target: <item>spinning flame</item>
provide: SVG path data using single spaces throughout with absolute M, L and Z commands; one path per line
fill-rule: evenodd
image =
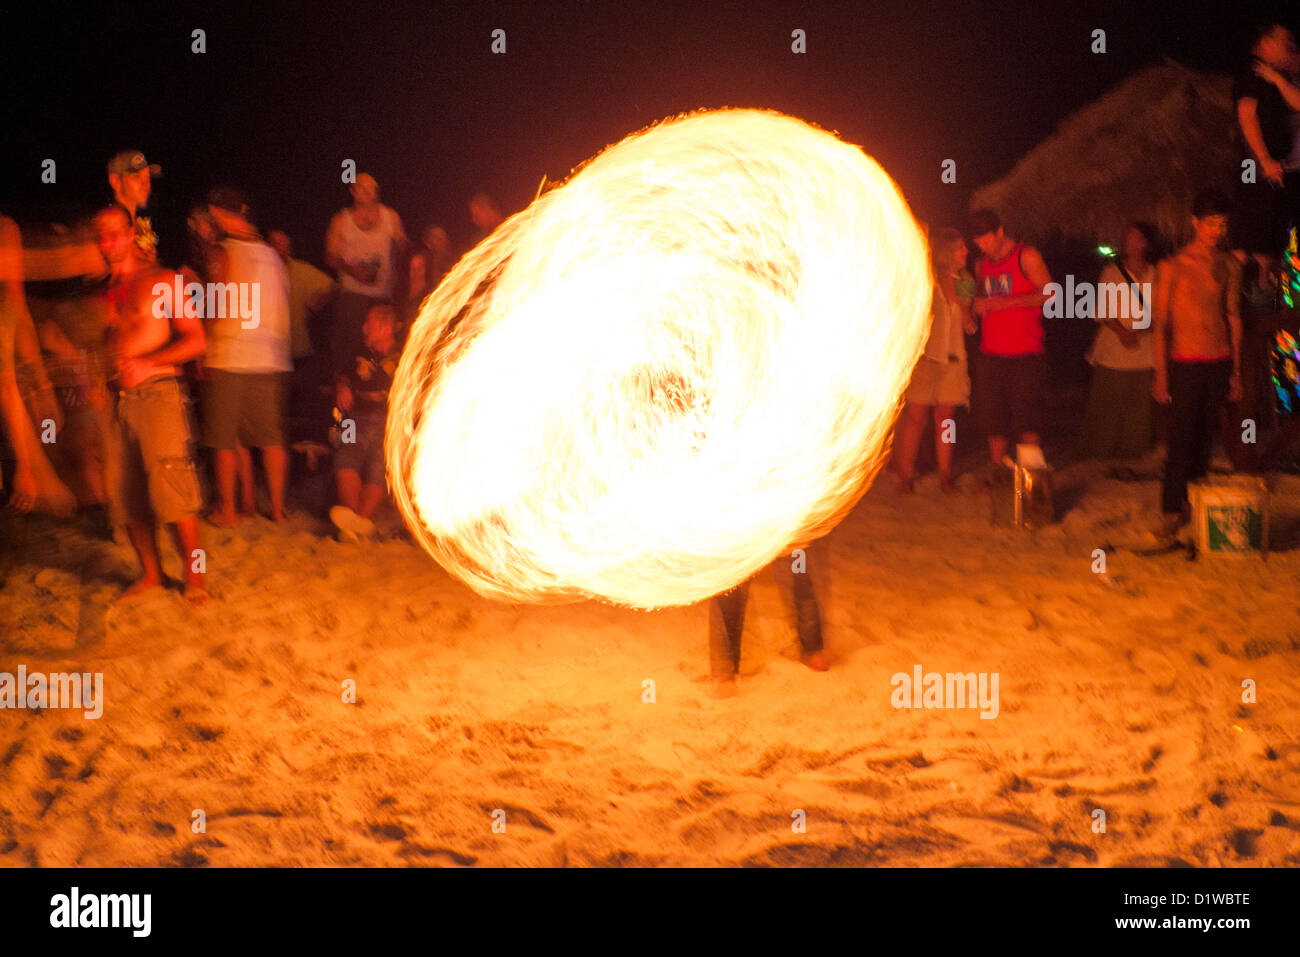
M 692 603 L 738 585 L 790 547 L 824 535 L 853 507 L 879 466 L 900 399 L 927 333 L 932 279 L 922 236 L 893 180 L 863 152 L 797 119 L 767 111 L 725 110 L 693 114 L 641 131 L 599 154 L 562 186 L 543 194 L 464 257 L 425 302 L 412 330 L 391 393 L 385 452 L 396 502 L 426 551 L 483 596 L 515 602 L 571 601 L 594 597 L 642 609 Z

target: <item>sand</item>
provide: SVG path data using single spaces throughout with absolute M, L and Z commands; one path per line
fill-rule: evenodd
M 111 605 L 133 568 L 131 554 L 74 524 L 6 515 L 0 610 L 0 670 L 103 672 L 104 716 L 88 721 L 79 710 L 0 710 L 0 864 L 7 866 L 1073 865 L 1300 865 L 1300 478 L 1273 475 L 1275 552 L 1266 561 L 1108 551 L 1106 575 L 1094 573 L 1093 548 L 1138 540 L 1158 501 L 1156 481 L 1116 482 L 1087 463 L 1058 474 L 1061 524 L 1033 533 L 990 526 L 987 493 L 940 494 L 931 476 L 904 497 L 883 477 L 829 539 L 830 569 L 817 570 L 831 670 L 818 675 L 799 664 L 791 608 L 771 569 L 754 583 L 737 697 L 718 701 L 707 695 L 706 605 L 644 614 L 594 603 L 539 608 L 491 603 L 476 596 L 403 537 L 345 546 L 318 519 L 299 512 L 284 528 L 253 518 L 232 531 L 203 527 L 214 601 L 196 610 L 171 589 Z M 999 714 L 986 720 L 977 709 L 895 709 L 891 676 L 923 671 L 998 673 Z M 1257 703 L 1242 703 L 1245 679 L 1256 683 Z

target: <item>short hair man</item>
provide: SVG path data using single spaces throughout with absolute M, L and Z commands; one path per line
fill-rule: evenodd
M 284 406 L 289 374 L 294 366 L 291 360 L 288 274 L 277 252 L 263 241 L 249 219 L 248 202 L 238 190 L 222 186 L 208 195 L 208 210 L 226 237 L 213 252 L 215 274 L 225 278 L 225 315 L 208 316 L 210 343 L 205 363 L 204 404 L 204 443 L 215 450 L 217 502 L 207 521 L 219 526 L 236 525 L 235 492 L 239 445 L 261 449 L 269 496 L 271 521 L 283 521 L 288 466 L 284 430 Z M 243 315 L 245 303 L 253 307 L 249 316 Z M 237 299 L 239 308 L 229 308 Z
M 1167 458 L 1162 493 L 1161 535 L 1171 536 L 1189 520 L 1188 483 L 1207 474 L 1221 404 L 1241 399 L 1240 369 L 1242 328 L 1239 306 L 1242 266 L 1236 258 L 1221 249 L 1228 230 L 1230 203 L 1221 192 L 1206 189 L 1197 195 L 1192 208 L 1193 240 L 1157 267 L 1153 314 L 1153 398 L 1169 407 Z
M 335 305 L 332 352 L 335 371 L 341 371 L 362 346 L 361 327 L 369 308 L 376 303 L 394 301 L 397 277 L 394 267 L 404 256 L 409 244 L 400 218 L 394 210 L 380 202 L 379 184 L 371 174 L 359 173 L 350 188 L 352 205 L 341 210 L 332 217 L 326 237 L 326 265 L 337 273 L 340 288 Z
M 141 576 L 122 597 L 160 586 L 163 580 L 156 544 L 156 524 L 169 524 L 176 534 L 186 575 L 185 596 L 195 604 L 207 599 L 203 563 L 197 554 L 199 539 L 197 515 L 202 501 L 192 451 L 186 396 L 180 378 L 181 364 L 204 353 L 205 337 L 200 319 L 186 315 L 183 296 L 177 296 L 174 276 L 146 260 L 135 243 L 135 235 L 127 211 L 116 205 L 103 209 L 95 218 L 99 247 L 111 273 L 107 292 L 110 352 L 114 357 L 117 392 L 114 409 L 114 490 L 109 499 L 119 523 L 124 524 L 142 567 Z
M 980 293 L 972 302 L 972 309 L 979 318 L 981 339 L 977 359 L 977 408 L 987 437 L 992 467 L 1001 465 L 1008 449 L 1008 436 L 1015 435 L 1022 444 L 1039 446 L 1046 389 L 1042 304 L 1047 300 L 1051 276 L 1038 250 L 1007 236 L 997 214 L 984 208 L 972 214 L 970 229 L 974 242 L 982 254 L 975 267 Z

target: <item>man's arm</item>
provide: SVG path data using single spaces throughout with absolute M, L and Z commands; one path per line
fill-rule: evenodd
M 1033 247 L 1027 246 L 1022 249 L 1021 265 L 1027 278 L 1031 281 L 1037 291 L 1035 292 L 1002 300 L 999 304 L 1001 308 L 1041 307 L 1051 296 L 1046 287 L 1052 283 L 1052 279 L 1044 261 L 1039 252 Z
M 1257 100 L 1247 97 L 1237 100 L 1237 115 L 1239 124 L 1248 145 L 1258 160 L 1265 178 L 1271 182 L 1281 185 L 1283 178 L 1281 163 L 1270 156 L 1264 141 L 1257 114 Z
M 1242 278 L 1242 266 L 1232 255 L 1225 255 L 1228 265 L 1228 278 L 1225 294 L 1226 298 L 1225 309 L 1229 331 L 1232 366 L 1232 372 L 1228 399 L 1232 402 L 1240 401 L 1242 394 L 1242 387 L 1240 375 L 1243 330 L 1239 307 Z
M 1172 260 L 1164 260 L 1157 267 L 1152 309 L 1153 359 L 1154 378 L 1152 390 L 1153 399 L 1162 404 L 1167 404 L 1170 400 L 1168 390 L 1167 343 L 1170 327 L 1169 311 L 1171 299 L 1174 268 Z
M 202 355 L 206 348 L 206 339 L 202 322 L 197 316 L 187 317 L 184 308 L 186 298 L 183 292 L 178 296 L 175 286 L 171 285 L 167 302 L 172 328 L 176 334 L 166 345 L 155 351 L 123 362 L 123 372 L 127 371 L 128 364 L 138 364 L 145 367 L 166 367 L 178 365 Z

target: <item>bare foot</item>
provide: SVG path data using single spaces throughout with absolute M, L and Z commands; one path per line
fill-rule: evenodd
M 242 516 L 253 516 L 256 512 L 256 508 L 255 503 L 249 501 L 241 503 L 237 513 Z
M 161 576 L 156 575 L 145 575 L 124 590 L 115 601 L 122 601 L 133 597 L 144 592 L 162 586 Z
M 202 575 L 192 575 L 187 578 L 184 590 L 184 597 L 191 605 L 200 605 L 208 601 L 210 596 L 206 588 L 205 579 Z
M 284 509 L 272 508 L 269 517 L 273 523 L 283 523 L 286 519 Z
M 824 652 L 819 651 L 801 656 L 801 660 L 809 669 L 819 672 L 823 672 L 827 671 L 829 666 L 826 661 Z
M 213 509 L 208 512 L 204 517 L 207 522 L 215 527 L 228 528 L 235 527 L 238 522 L 238 517 L 233 511 L 229 512 Z
M 914 491 L 913 484 L 913 480 L 909 477 L 898 475 L 898 489 L 901 494 L 910 494 Z
M 944 493 L 951 494 L 958 492 L 958 488 L 951 477 L 952 476 L 940 476 L 940 488 Z
M 736 693 L 736 681 L 734 676 L 714 676 L 711 680 L 709 692 L 711 697 L 718 699 L 724 699 L 734 697 Z

